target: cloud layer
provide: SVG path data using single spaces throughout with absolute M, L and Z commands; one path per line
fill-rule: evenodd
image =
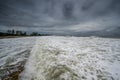
M 20 29 L 32 31 L 36 31 L 40 32 L 40 31 L 56 33 L 66 33 L 66 31 L 70 33 L 76 32 L 87 31 L 91 31 L 100 30 L 113 27 L 118 27 L 120 22 L 120 0 L 0 0 L 0 25 L 5 25 L 5 26 L 1 26 L 1 29 L 5 29 L 5 27 L 6 26 L 6 29 L 8 28 Z

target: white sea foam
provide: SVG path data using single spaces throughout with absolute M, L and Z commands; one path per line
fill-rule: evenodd
M 93 37 L 92 38 L 88 37 L 85 38 L 81 37 L 80 38 L 74 37 L 56 37 L 52 36 L 54 37 L 41 37 L 41 38 L 37 40 L 36 44 L 33 49 L 32 48 L 31 54 L 26 64 L 25 69 L 20 76 L 20 80 L 119 80 L 120 78 L 120 39 L 101 38 L 97 38 Z
M 33 46 L 34 45 L 37 38 L 38 37 L 26 37 L 22 38 L 14 38 L 4 39 L 0 39 L 0 69 L 3 68 L 3 70 L 6 66 L 9 67 L 11 65 L 15 65 L 20 62 L 23 61 L 24 61 L 28 58 L 29 54 L 29 53 L 31 50 Z

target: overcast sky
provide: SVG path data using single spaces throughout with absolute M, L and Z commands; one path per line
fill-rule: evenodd
M 113 28 L 115 28 L 120 27 L 120 0 L 0 0 L 0 30 L 4 30 L 11 29 L 29 31 L 34 31 L 50 33 L 58 33 L 67 34 L 79 32 L 96 31 L 106 30 L 110 30 Z

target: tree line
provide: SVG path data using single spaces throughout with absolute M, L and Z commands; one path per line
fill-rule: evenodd
M 13 28 L 12 30 L 8 30 L 5 32 L 0 32 L 0 36 L 47 36 L 49 34 L 40 34 L 37 32 L 33 32 L 29 34 L 28 35 L 26 31 L 14 30 Z

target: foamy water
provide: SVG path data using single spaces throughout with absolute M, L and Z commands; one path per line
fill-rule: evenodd
M 26 64 L 25 69 L 21 74 L 19 80 L 119 80 L 120 78 L 120 39 L 101 38 L 95 38 L 85 37 L 87 38 L 81 37 L 80 38 L 74 37 L 56 37 L 52 36 L 54 37 L 42 37 L 37 40 L 36 44 L 33 48 L 31 52 L 31 54 Z
M 35 42 L 37 38 L 38 37 L 25 37 L 23 38 L 12 38 L 4 39 L 0 39 L 0 80 L 4 80 L 1 78 L 5 77 L 14 71 L 16 71 L 18 66 L 22 66 L 20 67 L 24 66 L 25 61 L 27 60 L 31 50 L 33 46 L 34 44 L 35 46 Z

